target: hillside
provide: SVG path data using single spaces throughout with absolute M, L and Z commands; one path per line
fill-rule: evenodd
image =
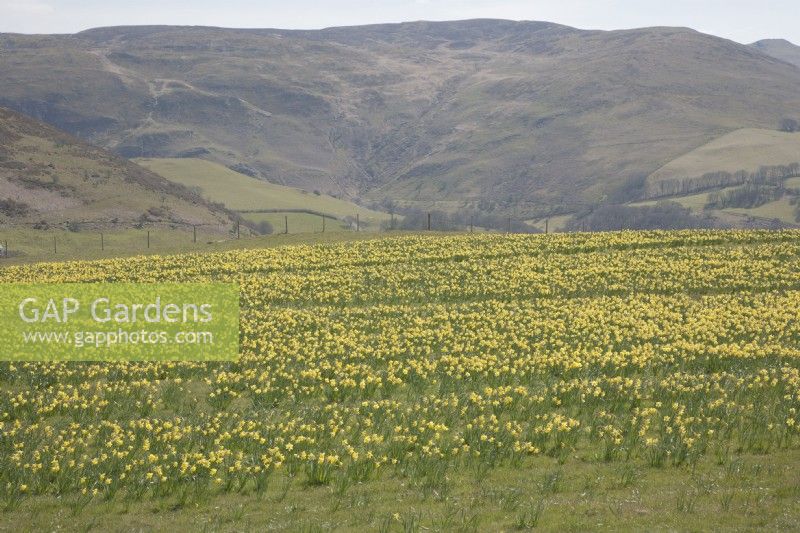
M 381 222 L 390 219 L 388 214 L 371 210 L 350 202 L 312 191 L 307 191 L 271 183 L 242 174 L 210 161 L 189 158 L 173 159 L 145 159 L 136 159 L 137 163 L 171 181 L 191 188 L 210 201 L 221 203 L 231 210 L 242 212 L 243 217 L 254 222 L 266 220 L 279 229 L 283 227 L 283 213 L 291 213 L 294 229 L 302 220 L 304 229 L 308 221 L 313 228 L 320 223 L 318 214 L 323 214 L 338 220 L 359 216 L 363 226 L 377 228 Z
M 762 166 L 789 165 L 793 163 L 800 163 L 800 134 L 760 129 L 741 129 L 722 136 L 691 151 L 669 162 L 648 177 L 649 183 L 672 179 L 698 178 L 707 173 L 722 171 L 733 173 L 742 170 L 752 173 L 756 171 Z
M 800 67 L 800 47 L 786 40 L 780 39 L 769 39 L 756 42 L 752 46 L 769 55 L 784 61 Z
M 305 31 L 245 30 L 193 27 L 128 27 L 102 28 L 65 36 L 0 35 L 0 102 L 53 124 L 127 157 L 202 157 L 279 184 L 374 201 L 401 200 L 405 205 L 438 201 L 450 206 L 470 205 L 532 217 L 573 210 L 609 195 L 624 196 L 631 182 L 648 175 L 675 158 L 726 133 L 743 128 L 775 129 L 780 120 L 800 108 L 800 70 L 748 46 L 681 28 L 654 28 L 608 32 L 584 31 L 549 23 L 474 20 L 455 22 L 425 22 Z
M 140 166 L 76 139 L 53 128 L 6 109 L 0 107 L 0 223 L 29 224 L 37 223 L 40 227 L 84 222 L 93 226 L 124 225 L 130 226 L 137 223 L 206 224 L 223 227 L 231 223 L 230 214 L 205 202 L 201 197 L 182 186 L 174 184 Z

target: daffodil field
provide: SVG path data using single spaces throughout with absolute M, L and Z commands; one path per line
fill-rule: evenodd
M 169 500 L 177 509 L 220 498 L 261 500 L 275 506 L 288 491 L 300 506 L 305 493 L 324 514 L 344 516 L 332 525 L 358 530 L 505 529 L 543 525 L 560 497 L 552 485 L 570 477 L 570 469 L 600 468 L 620 475 L 622 487 L 636 487 L 636 477 L 697 479 L 695 472 L 728 472 L 746 458 L 784 457 L 788 485 L 765 496 L 779 518 L 796 519 L 800 486 L 797 464 L 800 434 L 800 232 L 688 231 L 523 236 L 511 235 L 408 236 L 348 243 L 191 255 L 29 265 L 0 268 L 0 282 L 234 281 L 241 289 L 240 361 L 232 363 L 3 363 L 0 367 L 0 502 L 7 517 L 36 502 L 61 502 L 77 516 L 98 505 Z M 754 513 L 756 493 L 734 483 L 731 496 L 704 496 L 703 491 L 670 493 L 668 507 L 690 515 L 695 497 L 716 513 Z M 379 493 L 381 487 L 399 487 L 388 500 L 364 504 L 363 514 L 355 500 Z M 614 507 L 603 500 L 604 523 L 579 522 L 592 527 L 614 527 Z M 503 471 L 536 480 L 512 489 L 502 478 Z M 449 523 L 447 506 L 459 504 Z M 428 512 L 426 501 L 444 503 Z

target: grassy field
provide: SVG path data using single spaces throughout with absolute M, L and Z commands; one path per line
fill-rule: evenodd
M 358 215 L 367 228 L 377 229 L 381 222 L 389 219 L 390 215 L 362 207 L 350 202 L 326 195 L 270 183 L 247 176 L 215 163 L 199 159 L 136 159 L 137 163 L 172 181 L 191 187 L 197 187 L 205 198 L 216 202 L 220 202 L 230 209 L 237 211 L 270 210 L 289 210 L 304 209 L 329 215 L 341 219 Z M 283 227 L 283 215 L 251 213 L 245 216 L 251 220 L 267 220 L 272 223 L 279 220 L 280 224 L 272 225 Z M 295 216 L 293 226 L 311 231 L 319 231 L 308 217 Z
M 0 372 L 0 530 L 97 530 L 501 531 L 539 529 L 548 531 L 737 530 L 791 530 L 800 521 L 800 331 L 800 232 L 686 231 L 540 235 L 405 235 L 394 238 L 213 253 L 7 267 L 0 270 L 0 284 L 19 281 L 144 280 L 218 280 L 241 284 L 241 358 L 233 363 L 1 363 Z
M 285 233 L 288 225 L 288 233 L 318 233 L 323 231 L 336 231 L 349 230 L 351 225 L 340 220 L 329 218 L 325 220 L 323 229 L 323 221 L 321 216 L 305 213 L 300 213 L 289 212 L 285 213 L 247 213 L 242 216 L 247 220 L 257 224 L 263 221 L 268 222 L 273 228 L 274 233 Z M 379 229 L 377 228 L 368 226 L 361 229 Z
M 641 206 L 654 205 L 661 200 L 666 200 L 678 203 L 698 214 L 710 214 L 718 217 L 722 220 L 733 224 L 737 223 L 737 217 L 755 217 L 767 219 L 777 219 L 784 223 L 793 225 L 798 223 L 795 217 L 795 206 L 791 204 L 791 198 L 787 196 L 754 208 L 740 208 L 704 209 L 709 201 L 709 195 L 716 193 L 723 193 L 739 187 L 735 186 L 689 195 L 672 197 L 656 200 L 650 200 L 631 203 L 630 206 Z M 790 178 L 785 181 L 785 187 L 789 189 L 800 188 L 800 178 Z M 732 219 L 729 215 L 735 215 Z
M 651 182 L 668 179 L 697 178 L 708 172 L 726 171 L 732 173 L 742 170 L 754 172 L 761 166 L 785 165 L 800 162 L 800 134 L 787 133 L 770 130 L 749 128 L 737 130 L 722 136 L 673 160 L 650 175 L 647 180 Z
M 219 493 L 183 500 L 181 496 L 143 501 L 94 501 L 85 505 L 77 496 L 59 501 L 51 497 L 32 498 L 1 514 L 0 531 L 125 531 L 133 529 L 164 532 L 192 530 L 213 531 L 376 531 L 387 532 L 454 531 L 734 531 L 795 531 L 798 517 L 795 503 L 800 496 L 799 453 L 795 450 L 760 454 L 745 454 L 722 466 L 714 460 L 704 460 L 690 468 L 655 469 L 644 466 L 602 462 L 594 458 L 579 457 L 562 466 L 548 458 L 533 459 L 521 467 L 500 467 L 488 473 L 463 471 L 449 474 L 445 483 L 436 486 L 388 476 L 347 487 L 309 485 L 299 475 L 277 475 L 261 495 Z
M 155 228 L 150 230 L 150 247 L 147 246 L 147 229 L 109 230 L 103 232 L 102 243 L 99 231 L 82 231 L 77 233 L 64 230 L 52 230 L 42 231 L 26 229 L 0 227 L 0 245 L 8 244 L 10 253 L 8 258 L 0 257 L 0 266 L 41 262 L 58 262 L 76 260 L 86 260 L 185 253 L 204 253 L 243 249 L 257 249 L 300 244 L 316 244 L 384 238 L 405 233 L 401 232 L 385 233 L 330 229 L 323 233 L 291 233 L 287 235 L 277 232 L 271 235 L 261 236 L 246 235 L 242 229 L 242 239 L 236 239 L 232 233 L 223 233 L 200 228 L 197 232 L 197 243 L 191 229 L 173 229 Z M 54 236 L 56 241 L 54 250 Z
M 785 196 L 780 199 L 760 206 L 755 208 L 728 208 L 721 210 L 724 212 L 749 216 L 753 216 L 767 218 L 771 219 L 776 218 L 782 221 L 790 223 L 797 223 L 795 216 L 795 211 L 796 207 L 790 203 L 790 198 Z
M 785 180 L 784 185 L 786 188 L 796 189 L 800 189 L 800 177 L 796 177 L 792 178 L 789 178 Z

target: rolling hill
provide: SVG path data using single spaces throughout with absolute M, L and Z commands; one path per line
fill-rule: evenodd
M 388 214 L 374 211 L 347 201 L 316 192 L 311 192 L 290 187 L 274 184 L 245 175 L 218 164 L 206 160 L 186 158 L 176 159 L 145 159 L 135 159 L 136 163 L 169 180 L 194 190 L 210 201 L 224 204 L 229 209 L 242 213 L 244 218 L 257 222 L 267 220 L 280 230 L 283 218 L 278 213 L 292 213 L 293 222 L 300 220 L 310 222 L 313 226 L 319 223 L 319 213 L 340 220 L 359 216 L 364 226 L 378 227 L 381 222 L 390 219 Z
M 83 223 L 95 227 L 129 225 L 136 223 L 200 224 L 224 227 L 232 223 L 231 213 L 210 204 L 189 189 L 171 182 L 131 162 L 8 109 L 0 108 L 0 222 L 8 224 L 36 224 L 41 227 Z
M 378 202 L 388 199 L 410 205 L 432 203 L 505 211 L 530 218 L 574 210 L 608 196 L 623 197 L 631 183 L 649 175 L 672 160 L 727 133 L 744 128 L 775 129 L 780 120 L 800 111 L 800 70 L 755 48 L 681 28 L 652 28 L 609 32 L 585 31 L 550 23 L 473 20 L 454 22 L 422 22 L 306 31 L 229 29 L 194 27 L 114 27 L 61 36 L 0 35 L 0 103 L 48 122 L 127 157 L 201 157 L 278 184 Z
M 671 161 L 653 173 L 648 178 L 648 182 L 653 183 L 663 180 L 693 178 L 698 178 L 707 173 L 722 171 L 732 173 L 743 170 L 751 174 L 763 166 L 788 165 L 800 162 L 800 133 L 788 133 L 771 130 L 757 129 L 741 129 L 722 136 L 691 151 Z

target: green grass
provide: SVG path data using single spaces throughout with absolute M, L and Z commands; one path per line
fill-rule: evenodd
M 578 453 L 561 465 L 557 460 L 540 456 L 517 468 L 500 467 L 484 475 L 478 472 L 450 471 L 426 480 L 385 475 L 363 483 L 317 487 L 307 485 L 301 477 L 275 476 L 262 495 L 212 494 L 183 501 L 177 496 L 137 501 L 104 501 L 99 497 L 83 508 L 75 495 L 65 501 L 54 497 L 31 498 L 0 514 L 0 519 L 17 531 L 68 530 L 118 531 L 136 529 L 159 531 L 237 531 L 260 530 L 317 531 L 508 531 L 521 530 L 564 531 L 623 531 L 794 530 L 800 518 L 800 470 L 800 451 L 774 451 L 767 455 L 743 455 L 721 464 L 709 459 L 693 467 L 651 467 L 635 462 L 605 462 Z
M 199 159 L 151 159 L 146 158 L 135 160 L 139 164 L 172 181 L 191 187 L 198 187 L 205 198 L 222 204 L 235 211 L 274 210 L 281 211 L 303 209 L 326 214 L 341 219 L 358 215 L 363 223 L 377 228 L 381 222 L 389 219 L 390 215 L 365 208 L 350 202 L 327 195 L 279 185 L 253 178 L 229 169 L 219 164 Z M 311 228 L 313 224 L 306 224 L 298 218 L 297 225 Z M 275 217 L 261 217 L 272 222 Z M 247 219 L 258 218 L 249 213 Z
M 323 231 L 323 221 L 321 216 L 304 213 L 297 213 L 290 212 L 286 213 L 247 213 L 242 215 L 245 219 L 256 224 L 265 221 L 269 223 L 273 228 L 273 233 L 285 233 L 288 223 L 288 233 L 315 233 Z M 325 221 L 324 231 L 338 231 L 350 229 L 348 224 L 339 220 L 328 218 Z M 378 229 L 374 227 L 372 228 L 361 228 L 364 229 Z
M 800 177 L 792 177 L 794 178 L 789 178 L 785 180 L 784 185 L 786 188 L 793 189 L 800 189 Z
M 4 265 L 39 262 L 56 262 L 72 260 L 86 260 L 147 255 L 160 255 L 197 252 L 201 253 L 239 249 L 255 249 L 300 244 L 315 244 L 373 239 L 408 234 L 403 232 L 359 232 L 331 227 L 324 233 L 291 233 L 287 235 L 279 233 L 263 236 L 251 236 L 242 228 L 241 238 L 236 240 L 235 235 L 198 229 L 196 243 L 191 229 L 167 229 L 159 228 L 150 230 L 150 248 L 147 247 L 147 229 L 133 229 L 103 232 L 103 247 L 99 231 L 82 231 L 77 233 L 64 230 L 40 230 L 0 227 L 0 244 L 9 243 L 10 258 L 0 257 L 0 268 Z M 53 245 L 54 236 L 57 242 L 55 252 Z
M 795 214 L 796 207 L 790 204 L 790 197 L 784 196 L 778 200 L 770 202 L 755 208 L 746 209 L 742 208 L 731 208 L 723 209 L 722 212 L 733 213 L 731 214 L 750 216 L 773 219 L 776 218 L 784 222 L 792 224 L 796 223 Z

